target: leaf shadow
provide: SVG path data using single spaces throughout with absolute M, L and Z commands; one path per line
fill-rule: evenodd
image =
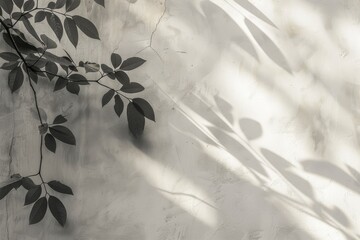
M 265 34 L 262 30 L 251 21 L 249 19 L 245 19 L 245 23 L 254 38 L 258 44 L 269 58 L 280 67 L 289 73 L 292 74 L 291 68 L 290 67 L 285 57 L 281 51 L 277 46 L 270 38 L 269 36 Z

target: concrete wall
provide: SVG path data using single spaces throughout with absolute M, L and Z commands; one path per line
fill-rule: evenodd
M 75 54 L 75 59 L 110 63 L 109 56 L 115 50 L 125 58 L 135 55 L 146 59 L 147 63 L 129 76 L 146 86 L 146 91 L 140 95 L 148 99 L 155 108 L 157 123 L 147 122 L 143 138 L 135 141 L 129 133 L 124 115 L 119 121 L 110 105 L 101 110 L 101 98 L 106 90 L 96 86 L 83 88 L 78 98 L 63 91 L 52 94 L 52 83 L 42 83 L 39 95 L 40 105 L 51 119 L 61 112 L 69 117 L 69 126 L 76 135 L 78 145 L 74 147 L 60 145 L 56 155 L 44 151 L 44 177 L 48 180 L 55 179 L 65 182 L 73 188 L 75 196 L 61 196 L 68 210 L 68 223 L 64 229 L 59 226 L 49 212 L 40 224 L 28 226 L 28 216 L 31 208 L 23 206 L 24 190 L 14 191 L 0 203 L 0 239 L 25 240 L 97 240 L 101 239 L 152 240 L 349 240 L 360 239 L 360 173 L 359 148 L 360 54 L 359 1 L 355 0 L 164 0 L 107 0 L 105 10 L 87 0 L 79 12 L 93 20 L 98 27 L 102 42 L 83 37 L 76 51 L 65 38 L 62 46 Z M 0 132 L 2 137 L 0 148 L 1 179 L 6 179 L 12 173 L 32 174 L 38 167 L 38 134 L 31 93 L 25 84 L 20 93 L 11 95 L 7 87 L 5 72 L 1 72 Z

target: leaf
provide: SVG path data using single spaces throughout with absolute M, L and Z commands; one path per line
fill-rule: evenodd
M 21 68 L 14 68 L 9 74 L 8 79 L 8 83 L 10 90 L 11 88 L 12 93 L 19 89 L 22 85 L 24 80 L 24 75 Z
M 48 2 L 48 8 L 53 9 L 55 8 L 55 3 L 54 2 L 50 2 L 49 4 Z
M 18 8 L 21 9 L 23 5 L 24 1 L 25 0 L 13 0 L 13 1 Z
M 120 117 L 122 113 L 124 108 L 124 104 L 120 96 L 118 95 L 117 95 L 113 98 L 115 99 L 115 103 L 114 108 L 115 112 L 118 116 L 119 117 Z
M 49 198 L 49 208 L 52 214 L 61 226 L 64 226 L 66 222 L 67 216 L 66 208 L 65 207 L 61 201 L 57 198 L 53 196 L 50 195 Z
M 122 59 L 120 55 L 115 53 L 112 53 L 111 57 L 111 61 L 114 68 L 118 68 L 120 65 L 122 61 Z
M 141 136 L 143 132 L 145 123 L 145 119 L 142 113 L 139 112 L 136 108 L 134 104 L 135 103 L 130 102 L 127 107 L 127 116 L 128 124 L 130 131 L 136 138 Z
M 126 93 L 135 93 L 140 92 L 144 90 L 144 87 L 138 83 L 134 82 L 132 82 L 130 83 L 125 85 L 124 84 L 120 90 Z
M 129 77 L 128 76 L 125 72 L 121 71 L 117 71 L 116 73 L 115 71 L 115 76 L 118 81 L 123 85 L 129 85 L 130 81 Z
M 5 186 L 1 188 L 0 189 L 0 200 L 4 198 L 13 188 L 13 187 L 12 185 L 8 185 L 6 186 Z
M 11 0 L 1 0 L 0 2 L 0 6 L 6 13 L 10 14 L 12 12 L 13 8 L 13 1 Z
M 146 62 L 146 60 L 136 57 L 133 57 L 126 59 L 122 64 L 120 68 L 121 69 L 126 71 L 135 69 L 136 68 L 140 66 Z
M 27 190 L 29 190 L 36 187 L 37 186 L 33 181 L 33 180 L 28 177 L 24 177 L 21 182 L 23 187 Z
M 55 139 L 51 134 L 47 133 L 45 137 L 45 145 L 48 150 L 54 153 L 56 152 L 56 143 Z
M 101 64 L 101 68 L 104 73 L 108 73 L 113 72 L 113 69 L 108 66 L 105 64 Z
M 55 5 L 56 10 L 57 9 L 61 8 L 65 5 L 66 1 L 67 0 L 57 0 L 57 1 Z
M 25 201 L 24 205 L 28 205 L 33 203 L 38 200 L 41 195 L 42 191 L 42 189 L 41 185 L 37 185 L 35 188 L 31 188 L 30 191 L 29 189 L 25 197 Z
M 46 197 L 43 197 L 41 198 L 35 202 L 30 213 L 29 222 L 29 224 L 35 224 L 41 221 L 45 215 L 45 214 L 47 210 L 47 201 Z
M 54 92 L 62 89 L 67 86 L 68 80 L 64 78 L 60 77 L 59 77 L 56 83 L 53 92 L 54 90 Z
M 103 95 L 102 102 L 102 107 L 103 107 L 111 100 L 115 93 L 116 92 L 112 89 L 111 89 Z
M 17 174 L 12 175 L 9 179 L 8 179 L 5 181 L 0 183 L 0 188 L 2 188 L 9 185 L 12 185 L 20 181 L 21 179 L 22 181 L 22 179 L 21 175 Z
M 96 3 L 104 7 L 105 7 L 105 1 L 103 0 L 94 0 Z
M 38 79 L 38 74 L 32 70 L 30 68 L 29 75 L 30 79 L 36 83 L 37 83 Z
M 29 0 L 25 2 L 23 7 L 24 11 L 28 11 L 34 8 L 35 4 L 34 0 Z
M 1 52 L 0 54 L 0 58 L 2 58 L 7 61 L 15 61 L 19 60 L 19 56 L 16 54 L 9 52 Z
M 53 122 L 53 124 L 61 124 L 67 122 L 67 120 L 63 115 L 60 115 L 56 116 Z
M 52 15 L 47 15 L 47 20 L 49 25 L 59 40 L 60 41 L 62 37 L 63 33 L 63 27 L 60 18 L 55 14 L 50 14 Z
M 88 85 L 89 83 L 88 81 L 83 75 L 79 74 L 73 74 L 69 76 L 69 80 L 71 80 L 77 84 L 82 85 Z
M 24 54 L 33 53 L 37 53 L 37 48 L 28 42 L 23 40 L 22 38 L 16 35 L 12 34 L 11 33 L 11 37 L 10 36 L 8 33 L 4 33 L 3 36 L 4 39 L 7 44 L 14 49 L 16 49 L 15 48 L 11 40 L 11 38 L 12 37 L 17 47 L 21 53 L 26 53 Z
M 59 181 L 53 180 L 49 182 L 48 181 L 48 185 L 54 190 L 60 193 L 66 194 L 73 195 L 73 192 L 71 188 L 64 184 Z
M 76 49 L 78 42 L 78 30 L 75 21 L 72 19 L 67 17 L 64 21 L 64 25 L 65 31 L 70 41 Z
M 80 0 L 67 0 L 66 3 L 66 11 L 69 12 L 77 8 L 80 4 Z
M 27 30 L 34 38 L 40 42 L 42 42 L 42 41 L 38 35 L 36 31 L 33 27 L 30 22 L 27 18 L 23 18 L 23 21 L 22 21 L 24 25 Z
M 58 72 L 58 67 L 56 63 L 52 62 L 48 62 L 45 66 L 45 70 L 48 72 L 47 75 L 50 80 L 50 81 L 55 78 L 55 76 Z
M 64 57 L 59 57 L 49 52 L 45 52 L 43 56 L 47 61 L 50 61 L 55 62 L 61 65 L 66 66 L 71 66 L 72 64 L 70 60 Z
M 44 34 L 41 34 L 40 37 L 42 40 L 42 41 L 45 45 L 47 49 L 52 49 L 57 48 L 57 44 L 51 39 Z
M 38 127 L 39 131 L 40 134 L 43 135 L 48 131 L 48 125 L 49 124 L 45 123 L 43 124 L 42 124 Z
M 17 62 L 8 62 L 3 64 L 0 68 L 6 70 L 12 70 L 18 67 L 19 62 L 15 61 Z
M 143 113 L 145 117 L 155 122 L 155 115 L 153 109 L 149 103 L 145 100 L 141 98 L 135 98 L 134 97 L 133 102 L 138 109 L 140 108 L 141 112 Z
M 38 11 L 35 15 L 35 23 L 40 22 L 44 20 L 45 20 L 46 14 L 48 14 L 44 11 Z
M 81 16 L 76 15 L 72 17 L 74 18 L 73 19 L 81 31 L 89 37 L 94 39 L 98 39 L 100 40 L 98 31 L 94 24 L 89 20 Z
M 66 127 L 58 125 L 50 127 L 49 126 L 49 130 L 52 135 L 57 139 L 65 143 L 72 145 L 76 145 L 76 142 L 75 137 L 71 131 Z

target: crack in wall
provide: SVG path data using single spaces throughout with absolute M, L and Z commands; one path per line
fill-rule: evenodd
M 164 8 L 162 13 L 155 25 L 155 27 L 153 31 L 151 33 L 149 40 L 149 45 L 144 48 L 136 53 L 137 54 L 143 51 L 148 48 L 151 48 L 157 55 L 161 61 L 162 63 L 163 61 L 163 60 L 160 55 L 157 51 L 157 50 L 152 47 L 153 41 L 154 36 L 161 22 L 164 17 L 167 10 L 167 0 L 164 0 Z

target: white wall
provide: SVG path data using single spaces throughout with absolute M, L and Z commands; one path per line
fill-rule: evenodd
M 140 82 L 147 88 L 142 95 L 151 102 L 156 112 L 157 123 L 147 122 L 143 138 L 139 141 L 130 137 L 124 115 L 119 121 L 110 106 L 101 109 L 101 97 L 106 91 L 94 85 L 82 90 L 79 97 L 60 92 L 53 94 L 49 83 L 40 85 L 44 90 L 39 94 L 40 106 L 46 110 L 50 120 L 59 113 L 67 114 L 70 120 L 68 125 L 75 133 L 78 144 L 75 148 L 61 145 L 56 155 L 45 152 L 44 176 L 47 180 L 58 179 L 73 187 L 75 196 L 61 196 L 68 210 L 68 224 L 62 229 L 48 212 L 46 218 L 38 225 L 28 226 L 29 207 L 23 207 L 24 190 L 13 192 L 0 203 L 0 239 L 87 240 L 97 239 L 156 240 L 193 240 L 197 239 L 220 240 L 303 240 L 307 239 L 336 240 L 360 240 L 360 172 L 359 149 L 360 53 L 359 2 L 355 0 L 273 0 L 269 1 L 223 0 L 107 0 L 106 10 L 85 0 L 81 13 L 95 21 L 103 42 L 83 38 L 76 50 L 64 39 L 63 46 L 75 53 L 76 60 L 107 61 L 114 50 L 125 58 L 135 55 L 146 59 L 147 63 L 131 74 L 131 78 Z M 0 130 L 2 138 L 0 149 L 2 179 L 6 179 L 9 173 L 19 172 L 24 175 L 36 172 L 38 161 L 38 140 L 36 120 L 31 113 L 33 108 L 31 92 L 24 86 L 20 93 L 11 95 L 5 81 L 1 81 L 1 97 Z M 13 135 L 14 139 L 10 158 L 9 151 Z

